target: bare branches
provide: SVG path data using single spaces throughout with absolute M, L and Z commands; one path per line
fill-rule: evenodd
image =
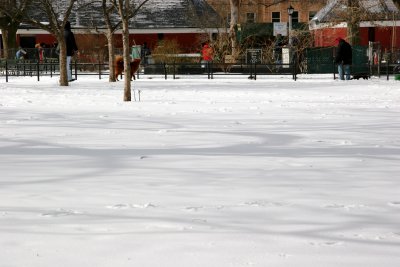
M 14 0 L 10 0 L 8 1 L 3 1 L 0 5 L 0 15 L 2 14 L 4 15 L 0 17 L 8 17 L 9 19 L 16 20 L 21 20 L 22 18 L 25 14 L 27 6 L 31 1 L 29 0 L 19 0 L 21 1 Z
M 26 13 L 27 5 L 30 1 L 28 0 L 9 0 L 7 1 L 3 0 L 0 5 L 0 28 L 2 31 L 2 36 L 4 55 L 5 58 L 9 58 L 12 56 L 9 52 L 9 49 L 17 47 L 16 38 L 16 33 L 20 24 L 22 21 Z
M 68 19 L 77 0 L 68 0 L 64 6 L 60 6 L 60 1 L 44 0 L 32 0 L 29 7 L 37 9 L 39 6 L 42 10 L 43 16 L 45 21 L 40 21 L 35 18 L 37 17 L 30 15 L 32 14 L 27 14 L 25 21 L 26 22 L 44 30 L 52 33 L 56 35 L 62 35 L 63 33 L 64 27 Z
M 274 6 L 281 3 L 288 1 L 286 0 L 275 0 L 270 3 L 266 3 L 258 2 L 257 5 L 259 5 L 263 6 L 267 8 L 273 6 Z

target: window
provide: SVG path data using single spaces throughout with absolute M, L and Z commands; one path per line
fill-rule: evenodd
M 309 20 L 310 20 L 315 16 L 317 12 L 315 11 L 309 11 Z
M 247 13 L 246 16 L 246 22 L 249 23 L 253 23 L 257 22 L 255 20 L 255 13 Z
M 292 23 L 298 23 L 299 21 L 299 15 L 298 11 L 294 11 L 292 15 Z
M 280 12 L 272 12 L 272 22 L 281 22 L 280 16 Z

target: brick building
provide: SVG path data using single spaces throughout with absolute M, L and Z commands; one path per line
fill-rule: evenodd
M 215 25 L 219 18 L 218 14 L 203 0 L 152 0 L 143 6 L 135 17 L 129 21 L 130 33 L 130 44 L 142 44 L 146 43 L 150 48 L 154 48 L 162 40 L 177 40 L 184 52 L 192 52 L 201 49 L 201 41 L 208 38 L 213 32 L 217 32 Z M 77 2 L 69 18 L 80 49 L 97 49 L 104 48 L 107 43 L 105 37 L 102 33 L 106 28 L 101 8 L 101 1 L 82 0 Z M 25 24 L 21 24 L 17 33 L 17 41 L 19 45 L 25 48 L 33 48 L 36 43 L 40 43 L 51 44 L 56 41 L 55 37 L 48 32 L 30 25 Z M 40 21 L 46 21 L 47 17 L 40 8 L 30 9 L 31 16 L 36 18 Z M 118 48 L 122 47 L 121 30 L 118 30 L 115 35 L 115 46 Z M 59 9 L 62 10 L 66 2 L 62 0 L 54 0 L 59 2 Z M 118 14 L 114 13 L 111 18 L 115 22 L 120 20 Z M 86 6 L 85 3 L 92 3 Z M 78 6 L 82 3 L 82 7 Z
M 314 0 L 316 1 L 306 0 L 302 1 L 298 0 L 254 0 L 242 0 L 240 4 L 239 11 L 240 14 L 239 23 L 243 24 L 246 23 L 263 23 L 284 22 L 288 22 L 289 18 L 287 8 L 291 5 L 294 9 L 292 19 L 293 23 L 308 23 L 317 12 L 326 4 L 327 0 Z M 230 12 L 230 0 L 206 0 L 219 14 L 229 22 Z
M 370 1 L 359 1 L 359 10 L 364 10 L 368 16 L 365 20 L 360 21 L 359 26 L 359 45 L 366 46 L 371 42 L 379 42 L 384 50 L 394 50 L 400 48 L 400 15 L 398 5 L 392 0 L 381 0 L 373 3 Z M 310 22 L 310 29 L 314 36 L 315 46 L 330 46 L 335 45 L 335 38 L 340 37 L 350 41 L 352 36 L 348 36 L 348 25 L 343 17 L 343 8 L 348 3 L 341 0 L 331 0 L 327 5 L 322 8 Z

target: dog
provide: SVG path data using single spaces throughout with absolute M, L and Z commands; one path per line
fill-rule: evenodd
M 352 80 L 356 79 L 359 80 L 361 78 L 365 80 L 367 80 L 371 77 L 367 74 L 354 74 L 352 78 L 351 78 Z
M 117 81 L 119 81 L 118 78 L 118 76 L 122 74 L 124 70 L 124 64 L 123 57 L 121 56 L 117 56 L 115 60 L 115 76 Z M 135 75 L 134 75 L 138 70 L 140 65 L 141 59 L 133 59 L 130 63 L 130 78 L 132 82 L 132 77 L 134 81 L 135 79 Z

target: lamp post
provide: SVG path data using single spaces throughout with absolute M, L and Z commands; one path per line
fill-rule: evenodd
M 293 46 L 292 45 L 292 33 L 291 35 L 292 27 L 292 15 L 294 11 L 294 8 L 290 5 L 288 9 L 287 7 L 287 10 L 289 17 L 288 35 L 289 39 L 289 47 Z

